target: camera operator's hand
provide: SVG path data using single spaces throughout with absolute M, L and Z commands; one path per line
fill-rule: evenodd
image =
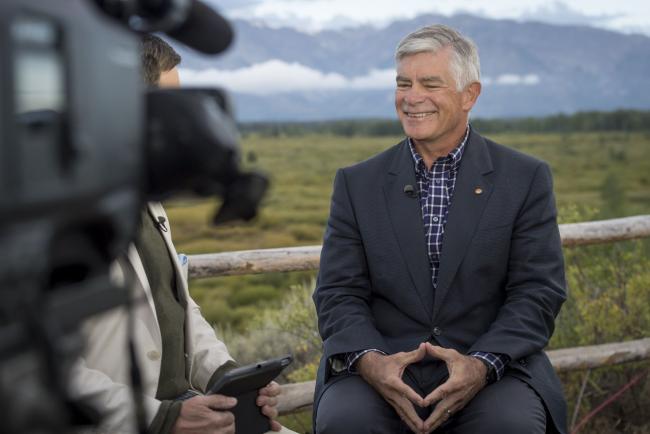
M 227 411 L 235 406 L 237 402 L 235 398 L 214 394 L 215 395 L 197 396 L 183 402 L 180 413 L 172 430 L 172 434 L 235 434 L 235 420 L 234 416 L 231 412 Z
M 273 381 L 259 391 L 256 403 L 261 409 L 262 413 L 270 419 L 271 423 L 271 429 L 274 431 L 280 431 L 282 428 L 281 424 L 274 419 L 278 417 L 278 411 L 277 407 L 278 401 L 278 397 L 281 393 L 281 389 L 278 383 Z

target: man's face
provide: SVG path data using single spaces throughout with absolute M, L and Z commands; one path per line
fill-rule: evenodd
M 443 48 L 436 53 L 424 52 L 406 56 L 397 65 L 395 105 L 398 116 L 406 135 L 413 139 L 417 144 L 442 145 L 446 144 L 446 140 L 454 139 L 463 133 L 468 119 L 468 114 L 480 92 L 480 83 L 473 83 L 460 92 L 456 90 L 456 83 L 450 69 L 451 48 Z
M 159 82 L 158 84 L 160 88 L 176 88 L 180 86 L 179 73 L 177 67 L 173 67 L 173 68 L 167 71 L 163 71 L 160 76 Z

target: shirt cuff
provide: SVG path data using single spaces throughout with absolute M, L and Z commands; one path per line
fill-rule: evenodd
M 180 401 L 175 401 L 165 400 L 161 402 L 160 407 L 149 427 L 147 430 L 147 434 L 170 434 L 177 420 L 181 410 L 182 402 Z
M 361 356 L 369 352 L 377 352 L 381 354 L 386 355 L 383 351 L 376 349 L 367 349 L 354 352 L 337 354 L 337 355 L 330 357 L 329 362 L 332 375 L 339 375 L 345 373 L 357 373 L 355 365 Z
M 380 350 L 376 349 L 367 349 L 364 350 L 348 353 L 345 356 L 345 367 L 348 373 L 357 373 L 356 366 L 356 362 L 364 355 L 370 352 L 376 352 L 386 356 L 386 353 Z
M 500 380 L 504 374 L 506 365 L 508 364 L 510 360 L 509 355 L 492 353 L 477 351 L 470 353 L 470 357 L 471 356 L 478 358 L 490 364 L 494 369 L 496 377 L 495 380 L 496 381 Z

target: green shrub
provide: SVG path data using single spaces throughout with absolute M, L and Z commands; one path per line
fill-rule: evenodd
M 227 297 L 228 304 L 234 307 L 245 305 L 263 305 L 272 300 L 275 300 L 279 298 L 279 289 L 270 285 L 251 285 L 233 292 Z
M 311 297 L 316 282 L 312 279 L 297 285 L 293 285 L 285 297 L 280 308 L 272 310 L 267 310 L 251 319 L 244 333 L 234 331 L 230 326 L 216 332 L 221 336 L 235 359 L 240 363 L 245 364 L 289 353 L 293 354 L 294 362 L 281 376 L 278 380 L 281 384 L 312 380 L 315 378 L 317 368 L 321 355 L 321 341 L 317 331 L 317 322 L 315 310 Z M 281 423 L 298 432 L 311 432 L 311 411 L 306 411 L 299 414 L 281 417 Z
M 551 343 L 551 348 L 559 348 L 608 343 L 650 337 L 650 242 L 646 240 L 621 242 L 611 244 L 564 248 L 569 296 L 556 322 L 556 331 Z M 589 371 L 564 373 L 561 376 L 569 406 L 570 422 L 572 426 L 625 385 L 639 373 L 650 372 L 650 361 L 606 367 Z M 650 379 L 647 374 L 644 379 L 624 393 L 610 405 L 596 415 L 580 432 L 587 433 L 619 433 L 634 434 L 650 432 L 650 420 L 645 409 L 650 408 Z M 594 210 L 578 212 L 575 208 L 564 212 L 565 218 L 575 221 L 591 220 L 600 213 Z

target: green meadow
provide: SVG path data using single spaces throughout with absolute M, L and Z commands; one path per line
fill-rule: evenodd
M 265 171 L 273 182 L 256 219 L 250 223 L 211 227 L 208 222 L 218 204 L 213 200 L 177 200 L 166 204 L 172 226 L 173 235 L 178 251 L 189 254 L 283 247 L 320 244 L 327 218 L 332 181 L 337 168 L 359 162 L 397 143 L 402 137 L 341 136 L 322 133 L 294 135 L 247 133 L 241 142 L 247 167 Z M 571 221 L 571 216 L 561 214 L 566 210 L 585 209 L 594 210 L 597 219 L 639 214 L 650 214 L 650 132 L 616 132 L 510 133 L 486 134 L 493 140 L 543 159 L 550 164 L 554 172 L 555 190 L 562 221 Z M 191 292 L 201 306 L 206 318 L 221 329 L 245 330 L 251 319 L 263 309 L 279 307 L 290 285 L 309 281 L 314 273 L 294 273 L 241 276 L 197 280 L 191 281 Z

